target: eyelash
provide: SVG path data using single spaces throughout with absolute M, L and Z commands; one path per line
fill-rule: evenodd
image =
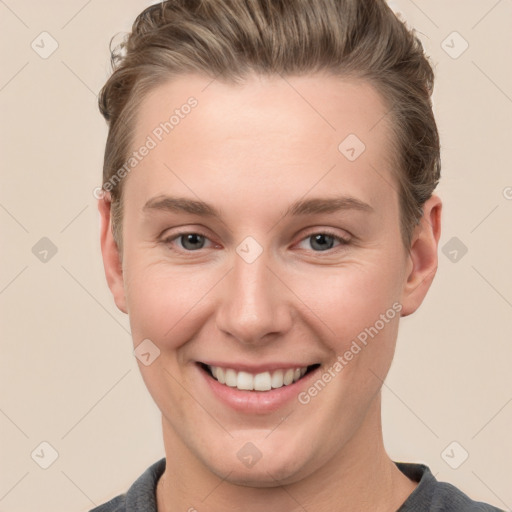
M 338 241 L 340 245 L 324 251 L 312 251 L 315 253 L 320 254 L 324 253 L 331 254 L 337 251 L 337 248 L 344 246 L 349 245 L 350 241 L 328 230 L 323 230 L 321 231 L 312 232 L 303 237 L 300 241 L 301 242 L 315 235 L 326 235 L 331 237 Z M 210 239 L 203 231 L 182 231 L 169 236 L 162 240 L 162 244 L 169 246 L 170 249 L 176 252 L 183 253 L 195 253 L 201 251 L 202 249 L 192 251 L 184 249 L 175 249 L 170 247 L 172 242 L 178 239 L 182 236 L 192 234 L 199 235 L 208 240 Z

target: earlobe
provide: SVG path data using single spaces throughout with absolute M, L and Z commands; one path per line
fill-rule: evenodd
M 113 295 L 114 300 L 117 306 L 122 312 L 127 313 L 122 267 L 120 253 L 112 233 L 111 216 L 111 201 L 109 193 L 98 200 L 98 208 L 100 215 L 100 238 L 102 255 L 106 279 L 109 287 Z
M 423 301 L 433 281 L 438 265 L 438 245 L 441 233 L 441 220 L 442 202 L 438 196 L 432 195 L 425 203 L 423 207 L 423 215 L 413 234 L 410 251 L 408 257 L 409 271 L 404 285 L 402 297 L 402 309 L 401 316 L 408 316 L 417 310 Z

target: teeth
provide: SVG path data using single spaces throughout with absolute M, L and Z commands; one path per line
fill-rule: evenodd
M 215 377 L 221 384 L 225 384 L 226 383 L 225 370 L 220 367 L 215 367 L 216 371 Z
M 271 387 L 274 388 L 279 388 L 283 386 L 284 384 L 283 378 L 284 374 L 283 370 L 277 370 L 272 374 L 271 379 Z
M 238 373 L 237 380 L 237 385 L 236 387 L 241 390 L 250 390 L 254 389 L 254 378 L 252 374 L 245 372 L 242 371 Z
M 213 366 L 208 366 L 213 376 L 217 381 L 230 387 L 235 387 L 240 390 L 257 391 L 266 391 L 279 388 L 283 386 L 289 385 L 303 377 L 307 371 L 307 367 L 287 369 L 281 369 L 270 372 L 265 372 L 254 375 L 244 371 L 237 372 L 232 369 Z
M 237 376 L 236 372 L 232 369 L 226 369 L 225 372 L 225 384 L 230 387 L 236 387 L 237 385 Z
M 254 382 L 253 389 L 259 391 L 267 391 L 271 389 L 272 388 L 271 381 L 271 376 L 269 372 L 266 372 L 255 375 L 253 380 Z
M 289 369 L 285 372 L 283 382 L 284 380 L 284 385 L 288 385 L 292 383 L 294 378 L 295 371 L 293 369 Z

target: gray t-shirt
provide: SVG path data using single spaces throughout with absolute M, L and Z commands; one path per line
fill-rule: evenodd
M 427 466 L 422 464 L 395 462 L 398 467 L 408 478 L 420 483 L 397 511 L 398 512 L 504 512 L 504 510 L 484 503 L 471 500 L 468 496 L 451 484 L 437 481 Z M 162 458 L 147 469 L 132 485 L 127 492 L 114 498 L 108 502 L 93 509 L 89 512 L 157 512 L 156 501 L 156 486 L 159 478 L 164 472 L 166 459 Z

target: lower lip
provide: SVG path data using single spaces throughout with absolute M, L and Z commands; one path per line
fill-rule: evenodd
M 246 391 L 240 390 L 235 387 L 230 387 L 220 383 L 209 374 L 208 372 L 198 365 L 199 371 L 212 392 L 220 401 L 237 411 L 247 413 L 264 414 L 276 411 L 292 400 L 297 398 L 302 389 L 306 387 L 310 379 L 315 375 L 319 368 L 313 370 L 297 381 L 289 385 L 267 391 Z

